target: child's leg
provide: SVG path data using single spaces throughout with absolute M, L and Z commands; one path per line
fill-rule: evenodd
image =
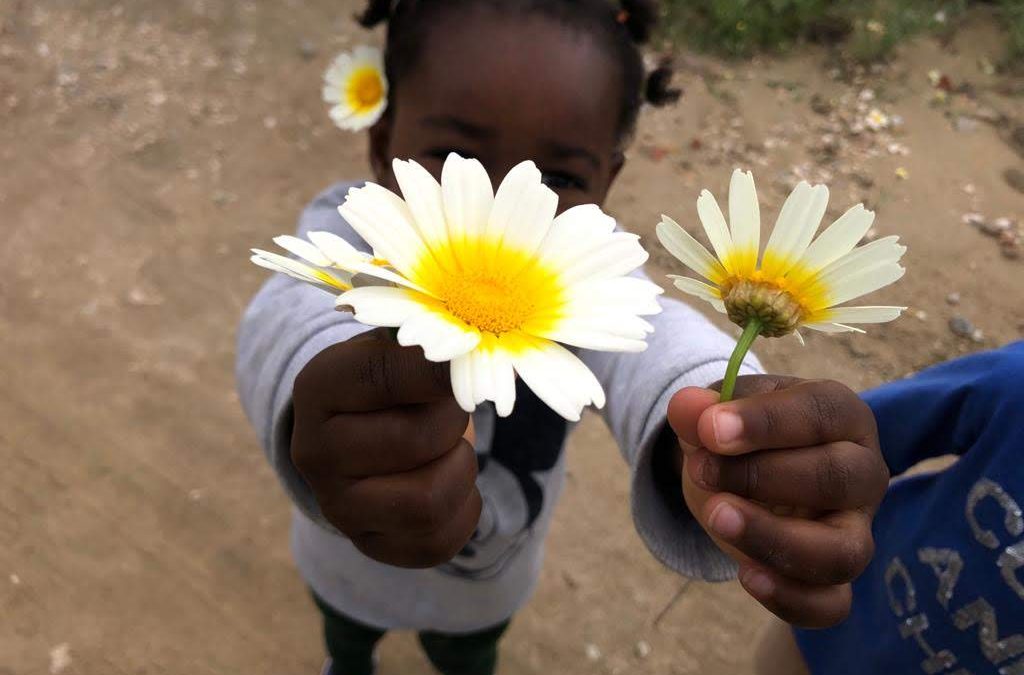
M 777 620 L 773 621 L 762 631 L 755 659 L 755 671 L 757 675 L 809 675 L 809 672 L 795 641 L 792 629 L 786 624 Z
M 328 653 L 333 662 L 332 673 L 347 675 L 372 675 L 374 671 L 373 654 L 376 645 L 384 635 L 386 631 L 363 625 L 341 614 L 314 594 L 314 599 L 323 616 L 325 641 Z
M 498 657 L 498 642 L 508 627 L 509 621 L 495 627 L 475 633 L 462 635 L 447 635 L 439 633 L 427 632 L 420 633 L 419 639 L 430 661 L 444 675 L 493 675 L 496 669 Z

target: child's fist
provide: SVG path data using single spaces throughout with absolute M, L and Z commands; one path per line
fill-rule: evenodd
M 464 547 L 477 527 L 482 502 L 475 484 L 478 463 L 472 445 L 466 438 L 469 417 L 452 397 L 448 365 L 427 362 L 420 349 L 399 347 L 384 331 L 373 331 L 320 352 L 300 373 L 294 385 L 294 426 L 291 450 L 293 463 L 310 486 L 326 519 L 352 540 L 362 553 L 381 562 L 402 567 L 427 568 L 449 561 Z
M 889 473 L 880 453 L 874 416 L 854 392 L 839 383 L 767 376 L 739 378 L 735 401 L 719 404 L 717 392 L 700 389 L 682 389 L 669 404 L 669 420 L 684 454 L 683 489 L 688 506 L 719 546 L 740 563 L 740 581 L 753 597 L 785 621 L 805 627 L 828 627 L 841 621 L 850 613 L 851 582 L 866 568 L 873 554 L 871 520 L 887 489 Z

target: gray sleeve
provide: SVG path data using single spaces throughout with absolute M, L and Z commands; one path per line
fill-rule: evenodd
M 251 301 L 241 321 L 237 338 L 236 369 L 237 386 L 243 407 L 258 435 L 263 449 L 287 492 L 296 505 L 316 522 L 329 528 L 308 486 L 294 467 L 290 455 L 292 420 L 292 388 L 296 376 L 309 361 L 326 348 L 349 339 L 369 329 L 353 320 L 352 315 L 335 311 L 333 295 L 281 275 L 275 275 L 266 282 Z M 338 184 L 318 196 L 302 213 L 298 230 L 299 237 L 316 230 L 327 230 L 342 236 L 359 248 L 366 250 L 367 246 L 337 212 L 337 206 L 342 203 L 350 184 Z
M 711 540 L 689 512 L 681 497 L 670 502 L 657 487 L 652 462 L 653 448 L 667 421 L 667 404 L 679 389 L 689 386 L 703 387 L 723 378 L 735 341 L 714 327 L 705 317 L 689 306 L 672 299 L 662 299 L 664 312 L 651 320 L 656 330 L 649 340 L 649 349 L 641 354 L 584 352 L 583 357 L 604 386 L 608 402 L 602 414 L 631 469 L 631 508 L 635 525 L 641 537 L 654 556 L 668 567 L 684 575 L 708 581 L 722 581 L 735 577 L 737 567 Z M 755 357 L 748 356 L 741 374 L 758 374 L 761 368 Z

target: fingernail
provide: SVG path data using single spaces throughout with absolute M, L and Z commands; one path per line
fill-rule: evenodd
M 774 591 L 775 587 L 774 581 L 770 577 L 764 573 L 756 570 L 750 570 L 745 574 L 741 580 L 743 586 L 754 596 L 762 599 L 770 597 Z
M 735 443 L 740 439 L 743 433 L 743 422 L 741 417 L 734 411 L 727 409 L 722 409 L 715 412 L 713 419 L 713 427 L 716 440 L 720 446 L 726 447 Z
M 727 539 L 734 539 L 741 534 L 743 527 L 743 520 L 742 516 L 737 509 L 727 503 L 722 503 L 714 509 L 709 520 L 709 525 L 714 532 L 720 536 Z
M 700 466 L 699 474 L 702 484 L 706 487 L 714 489 L 718 487 L 720 476 L 720 461 L 709 453 L 705 453 Z

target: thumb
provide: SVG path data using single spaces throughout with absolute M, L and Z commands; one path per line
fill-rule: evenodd
M 720 396 L 717 392 L 702 388 L 690 387 L 681 390 L 674 395 L 668 404 L 668 421 L 674 432 L 681 442 L 693 448 L 701 447 L 701 443 L 698 432 L 698 423 L 703 413 L 709 408 L 719 402 Z

